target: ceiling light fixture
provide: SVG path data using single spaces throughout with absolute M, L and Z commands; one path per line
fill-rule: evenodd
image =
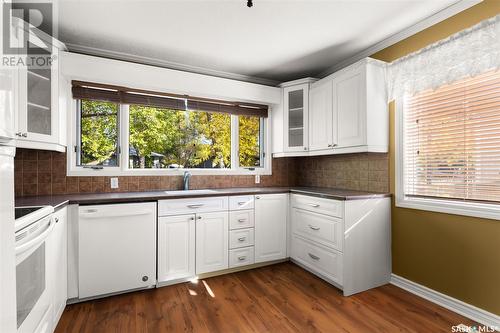
M 249 8 L 253 6 L 253 0 L 247 0 L 247 7 L 249 7 Z

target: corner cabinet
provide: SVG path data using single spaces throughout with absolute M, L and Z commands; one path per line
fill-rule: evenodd
M 310 84 L 314 79 L 307 79 L 290 82 L 281 86 L 283 87 L 284 115 L 284 150 L 287 152 L 303 152 L 308 150 L 308 130 L 309 108 L 309 92 Z
M 307 78 L 308 86 L 295 85 L 298 81 L 282 84 L 284 93 L 283 100 L 285 122 L 283 128 L 285 146 L 282 151 L 273 151 L 274 157 L 291 156 L 308 156 L 365 152 L 388 152 L 389 120 L 385 74 L 385 63 L 370 58 L 366 58 L 331 75 L 315 82 Z M 306 86 L 309 90 L 309 107 L 307 111 L 307 120 L 304 120 L 304 129 L 302 133 L 307 133 L 307 139 L 303 139 L 301 149 L 290 148 L 290 131 L 289 118 L 294 109 L 290 107 L 290 93 L 299 89 L 305 92 Z
M 42 36 L 44 39 L 32 38 L 42 44 L 38 47 L 49 46 L 52 50 L 50 67 L 23 66 L 18 68 L 17 74 L 16 115 L 15 119 L 16 127 L 15 133 L 17 141 L 16 146 L 22 148 L 52 150 L 65 152 L 66 136 L 65 109 L 60 107 L 60 98 L 66 100 L 61 94 L 65 89 L 60 89 L 59 70 L 59 51 L 66 50 L 64 44 L 49 36 L 37 32 L 36 36 Z M 25 31 L 20 23 L 15 23 L 14 30 L 19 34 L 27 33 L 31 35 L 35 34 L 34 30 Z
M 255 196 L 255 263 L 277 260 L 286 258 L 287 240 L 287 226 L 288 196 L 287 192 L 279 194 L 273 194 L 259 195 Z

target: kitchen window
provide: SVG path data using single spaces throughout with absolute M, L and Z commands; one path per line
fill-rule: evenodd
M 77 129 L 77 158 L 76 165 L 81 166 L 91 167 L 114 166 L 119 166 L 118 153 L 119 105 L 115 103 L 87 100 L 82 100 L 78 102 L 79 106 Z
M 130 169 L 172 168 L 231 169 L 231 115 L 223 113 L 215 113 L 191 111 L 182 111 L 135 105 L 130 105 L 129 110 L 129 165 Z
M 415 208 L 466 215 L 500 219 L 500 71 L 489 71 L 471 78 L 466 78 L 433 90 L 423 91 L 406 98 L 399 104 L 400 116 L 397 120 L 397 170 L 398 174 L 397 193 L 397 206 Z
M 68 157 L 70 175 L 134 175 L 181 174 L 187 169 L 195 174 L 270 174 L 271 159 L 265 155 L 268 125 L 267 108 L 260 105 L 195 99 L 184 96 L 167 97 L 150 93 L 123 92 L 113 87 L 107 88 L 88 86 L 81 83 L 72 86 L 77 110 L 75 129 L 76 136 L 74 154 Z

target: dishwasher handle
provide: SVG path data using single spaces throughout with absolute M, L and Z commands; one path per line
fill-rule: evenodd
M 104 212 L 100 211 L 97 209 L 89 209 L 79 214 L 81 218 L 90 219 L 106 218 L 119 217 L 125 217 L 136 216 L 149 215 L 154 213 L 153 211 L 149 210 L 140 210 L 129 212 Z

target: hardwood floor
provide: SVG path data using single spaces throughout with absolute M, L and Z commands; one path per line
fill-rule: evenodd
M 192 283 L 185 283 L 172 286 L 131 293 L 93 301 L 67 306 L 56 330 L 57 333 L 144 332 L 303 332 L 451 332 L 451 326 L 460 324 L 473 325 L 472 321 L 407 292 L 392 285 L 388 285 L 348 297 L 343 297 L 341 291 L 292 263 L 284 263 L 262 268 L 215 277 Z

